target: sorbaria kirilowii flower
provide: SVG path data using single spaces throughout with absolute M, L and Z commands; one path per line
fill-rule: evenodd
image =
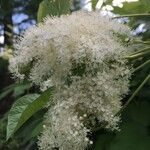
M 84 150 L 89 145 L 93 143 L 89 137 L 93 129 L 99 125 L 103 126 L 105 128 L 113 130 L 118 129 L 119 116 L 116 115 L 121 108 L 121 100 L 128 91 L 130 74 L 130 67 L 127 66 L 127 61 L 123 58 L 127 53 L 127 47 L 123 46 L 119 41 L 116 33 L 126 35 L 130 35 L 130 31 L 127 26 L 120 24 L 105 17 L 100 16 L 100 14 L 96 12 L 76 12 L 72 14 L 63 16 L 45 19 L 44 23 L 38 25 L 29 29 L 20 40 L 16 43 L 16 53 L 10 62 L 10 70 L 15 76 L 21 79 L 29 79 L 34 85 L 39 85 L 43 91 L 52 86 L 54 87 L 53 104 L 50 104 L 50 108 L 45 117 L 44 129 L 39 139 L 38 145 L 40 150 L 51 150 L 55 149 L 64 150 Z

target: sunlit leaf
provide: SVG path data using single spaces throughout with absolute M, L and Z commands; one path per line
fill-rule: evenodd
M 68 14 L 70 11 L 70 0 L 44 0 L 40 3 L 38 12 L 37 17 L 38 22 L 41 22 L 43 19 L 44 18 L 47 16 L 59 16 L 63 14 Z
M 99 0 L 93 0 L 92 1 L 92 7 L 94 11 Z M 102 2 L 103 4 L 103 0 L 100 0 Z
M 144 13 L 148 13 L 150 9 L 150 1 L 148 0 L 139 0 L 135 2 L 131 2 L 129 3 L 130 2 L 125 2 L 124 1 L 123 6 L 122 8 L 118 7 L 114 7 L 114 8 L 113 12 L 119 14 L 117 13 L 122 14 L 134 14 L 139 13 L 137 14 Z

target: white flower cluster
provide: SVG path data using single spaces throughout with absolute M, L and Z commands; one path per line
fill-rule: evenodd
M 72 107 L 73 104 L 68 102 L 62 101 L 64 102 L 58 102 L 58 104 L 48 112 L 47 117 L 45 121 L 44 131 L 43 131 L 42 135 L 39 140 L 40 140 L 39 143 L 40 149 L 45 150 L 59 149 L 62 150 L 78 150 L 82 149 L 83 150 L 87 147 L 89 139 L 87 138 L 86 138 L 89 131 L 84 125 L 78 118 L 74 111 L 74 106 Z
M 25 32 L 24 37 L 20 40 L 16 46 L 17 51 L 14 58 L 11 59 L 10 64 L 10 69 L 18 78 L 22 79 L 27 78 L 35 84 L 40 86 L 44 90 L 51 86 L 55 88 L 53 99 L 54 105 L 51 106 L 46 116 L 44 128 L 43 132 L 39 139 L 38 145 L 41 150 L 52 150 L 56 149 L 63 150 L 84 150 L 88 145 L 94 143 L 89 139 L 89 135 L 92 129 L 99 125 L 112 130 L 118 129 L 117 123 L 120 117 L 115 115 L 121 108 L 121 100 L 128 91 L 130 74 L 130 69 L 127 65 L 125 59 L 123 58 L 124 54 L 127 54 L 127 48 L 121 45 L 118 41 L 115 33 L 130 35 L 130 31 L 126 26 L 113 21 L 108 18 L 104 18 L 95 12 L 76 12 L 70 15 L 52 18 L 48 18 L 42 23 L 37 26 L 32 28 Z

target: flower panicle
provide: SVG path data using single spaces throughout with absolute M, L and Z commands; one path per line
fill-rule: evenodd
M 114 130 L 118 129 L 118 123 L 121 117 L 114 115 L 121 110 L 121 100 L 128 92 L 129 88 L 129 79 L 131 74 L 130 67 L 127 66 L 127 62 L 122 56 L 128 52 L 127 48 L 118 41 L 115 33 L 130 35 L 130 29 L 126 26 L 101 16 L 96 12 L 84 12 L 81 11 L 70 14 L 72 15 L 64 15 L 60 17 L 48 18 L 42 23 L 34 27 L 30 28 L 18 42 L 16 45 L 16 54 L 10 61 L 10 71 L 16 76 L 21 79 L 26 78 L 34 84 L 39 85 L 43 91 L 54 85 L 55 89 L 53 99 L 54 105 L 50 108 L 45 117 L 45 123 L 43 131 L 39 139 L 38 145 L 40 150 L 52 150 L 55 148 L 59 148 L 59 150 L 84 150 L 89 145 L 94 142 L 89 137 L 90 132 L 99 124 L 108 129 Z

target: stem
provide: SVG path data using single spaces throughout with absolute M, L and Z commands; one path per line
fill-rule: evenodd
M 142 13 L 140 14 L 132 14 L 122 15 L 114 17 L 113 18 L 113 19 L 127 17 L 138 17 L 143 16 L 141 17 L 150 16 L 150 14 L 148 13 Z
M 148 74 L 148 75 L 140 85 L 131 96 L 124 105 L 119 113 L 123 111 L 128 105 L 137 94 L 145 84 L 150 78 L 150 74 Z
M 144 63 L 133 70 L 133 72 L 135 72 L 139 70 L 145 66 L 150 63 L 150 60 L 149 60 L 145 62 Z
M 133 42 L 138 43 L 146 44 L 150 45 L 150 41 L 143 41 L 137 40 Z
M 127 59 L 132 59 L 130 60 L 142 57 L 145 55 L 150 53 L 150 51 L 145 51 L 147 52 L 142 52 L 129 56 L 124 57 Z
M 144 52 L 150 50 L 150 47 L 146 47 L 148 48 L 145 48 L 141 50 L 139 50 L 129 55 L 139 54 L 137 53 Z

